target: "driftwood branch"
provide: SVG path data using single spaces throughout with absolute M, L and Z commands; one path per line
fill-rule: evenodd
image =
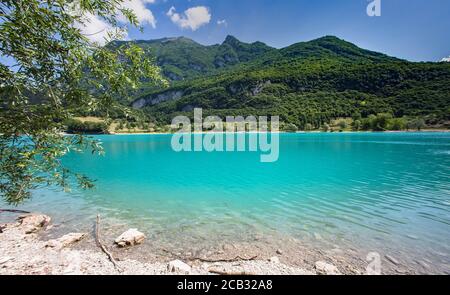
M 246 261 L 250 261 L 254 260 L 259 256 L 254 256 L 249 258 L 245 258 L 238 256 L 234 257 L 236 258 L 230 259 L 209 259 L 205 258 L 193 257 L 192 260 L 196 260 L 198 261 L 212 263 L 221 262 L 230 263 L 228 262 Z
M 226 263 L 242 261 L 250 261 L 254 260 L 259 256 L 253 256 L 249 258 L 244 258 L 240 256 L 236 256 L 235 258 L 229 259 L 212 259 L 197 257 L 183 257 L 172 252 L 166 249 L 161 249 L 165 252 L 168 253 L 178 259 L 186 261 L 197 261 L 209 263 L 213 263 L 222 262 Z
M 30 212 L 21 210 L 9 209 L 0 209 L 0 213 L 4 212 L 13 213 L 26 214 L 30 214 Z
M 107 255 L 109 259 L 113 264 L 116 269 L 120 272 L 122 272 L 123 271 L 121 267 L 117 264 L 117 262 L 113 256 L 107 249 L 105 245 L 101 242 L 99 232 L 99 228 L 100 218 L 98 214 L 96 219 L 95 236 L 95 240 L 98 247 Z
M 245 272 L 246 271 L 238 272 L 229 272 L 217 270 L 215 270 L 213 269 L 208 271 L 211 273 L 226 276 L 251 276 L 256 274 Z

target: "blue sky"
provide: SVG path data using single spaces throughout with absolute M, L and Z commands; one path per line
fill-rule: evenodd
M 143 34 L 136 28 L 129 29 L 128 39 L 142 39 L 146 40 L 167 37 L 187 36 L 204 45 L 221 43 L 227 35 L 232 35 L 245 42 L 261 41 L 271 46 L 280 48 L 302 41 L 306 41 L 327 35 L 334 35 L 364 48 L 385 53 L 389 55 L 414 61 L 450 61 L 450 0 L 445 0 L 124 0 L 125 6 L 135 11 L 144 28 Z M 95 41 L 104 42 L 104 36 L 110 27 L 93 15 L 91 21 L 81 29 Z M 366 10 L 368 5 L 374 1 L 381 1 L 381 17 L 368 17 Z M 0 55 L 0 62 L 9 64 L 10 60 Z
M 326 35 L 334 35 L 356 44 L 361 47 L 382 52 L 390 55 L 415 61 L 437 61 L 450 56 L 450 0 L 381 0 L 381 17 L 369 17 L 366 12 L 366 7 L 373 0 L 171 0 L 132 0 L 136 2 L 142 2 L 152 14 L 153 21 L 144 23 L 144 34 L 132 29 L 129 34 L 130 39 L 152 39 L 164 37 L 185 36 L 203 44 L 221 43 L 228 34 L 233 35 L 245 42 L 262 41 L 274 47 L 283 47 L 301 41 L 305 41 Z M 193 7 L 202 7 L 207 9 L 208 16 L 201 15 L 205 10 L 196 10 L 190 19 L 184 12 Z

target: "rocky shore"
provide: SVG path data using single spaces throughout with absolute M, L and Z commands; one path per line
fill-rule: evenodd
M 61 224 L 54 224 L 49 216 L 41 214 L 26 214 L 9 220 L 16 222 L 0 224 L 0 274 L 37 274 L 41 275 L 52 274 L 80 274 L 84 275 L 111 274 L 133 275 L 138 274 L 150 275 L 163 274 L 194 274 L 293 275 L 334 275 L 338 274 L 351 275 L 374 274 L 368 268 L 370 261 L 365 251 L 356 247 L 340 248 L 336 245 L 323 248 L 314 247 L 302 241 L 291 238 L 283 239 L 271 237 L 254 237 L 254 242 L 233 243 L 224 239 L 222 246 L 215 248 L 203 248 L 184 251 L 175 246 L 171 249 L 161 243 L 153 236 L 148 237 L 137 229 L 130 229 L 125 226 L 118 227 L 111 224 L 106 224 L 99 235 L 99 224 L 91 229 L 84 227 L 84 232 L 73 232 L 68 229 L 61 231 Z M 432 269 L 430 265 L 422 262 L 414 266 L 402 257 L 386 253 L 381 255 L 381 274 L 429 274 L 442 272 Z
M 0 274 L 17 275 L 31 274 L 36 275 L 95 275 L 99 274 L 103 275 L 118 274 L 129 275 L 142 274 L 146 275 L 167 274 L 242 274 L 246 275 L 259 274 L 267 274 L 306 275 L 315 274 L 315 272 L 282 264 L 277 257 L 273 257 L 269 260 L 260 260 L 211 262 L 184 262 L 178 259 L 167 262 L 155 263 L 146 263 L 134 260 L 125 259 L 116 261 L 117 268 L 103 251 L 99 247 L 98 251 L 72 249 L 77 244 L 91 233 L 68 233 L 57 239 L 42 240 L 39 234 L 51 227 L 51 218 L 45 215 L 37 214 L 31 214 L 19 217 L 15 223 L 0 224 Z M 319 272 L 338 271 L 331 266 L 321 265 Z M 126 247 L 127 233 L 116 241 Z M 142 242 L 142 236 L 138 240 Z M 135 234 L 135 230 L 130 232 Z

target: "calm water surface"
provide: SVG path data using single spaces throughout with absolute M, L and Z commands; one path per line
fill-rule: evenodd
M 103 142 L 106 152 L 105 157 L 73 154 L 64 159 L 66 164 L 77 171 L 86 173 L 97 180 L 97 188 L 91 191 L 74 190 L 69 193 L 45 190 L 36 191 L 32 201 L 23 208 L 46 212 L 73 229 L 92 225 L 94 215 L 99 212 L 110 221 L 136 226 L 154 239 L 183 246 L 222 242 L 226 240 L 245 240 L 256 232 L 269 235 L 276 233 L 306 240 L 319 235 L 323 241 L 343 246 L 352 244 L 366 249 L 423 259 L 446 270 L 450 262 L 450 133 L 372 133 L 344 134 L 284 134 L 280 136 L 280 159 L 274 163 L 259 163 L 260 154 L 248 152 L 238 153 L 178 153 L 171 151 L 171 135 L 98 136 Z

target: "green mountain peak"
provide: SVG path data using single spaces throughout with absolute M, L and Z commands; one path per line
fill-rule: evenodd
M 450 64 L 442 63 L 415 63 L 399 59 L 380 53 L 361 48 L 349 42 L 334 36 L 327 36 L 305 42 L 300 42 L 281 49 L 272 48 L 261 42 L 245 43 L 232 36 L 227 36 L 222 44 L 206 46 L 193 42 L 162 42 L 152 43 L 151 47 L 164 73 L 173 83 L 169 89 L 143 89 L 132 105 L 145 111 L 149 116 L 162 123 L 169 123 L 175 114 L 185 113 L 187 116 L 192 108 L 199 107 L 204 109 L 205 114 L 222 116 L 233 115 L 278 115 L 283 122 L 294 124 L 301 127 L 308 123 L 316 127 L 334 118 L 349 117 L 355 114 L 364 117 L 380 113 L 390 113 L 397 117 L 406 116 L 427 116 L 437 122 L 449 122 L 450 88 Z
M 241 43 L 241 41 L 237 39 L 237 38 L 231 35 L 227 35 L 223 43 L 221 44 L 232 44 Z

